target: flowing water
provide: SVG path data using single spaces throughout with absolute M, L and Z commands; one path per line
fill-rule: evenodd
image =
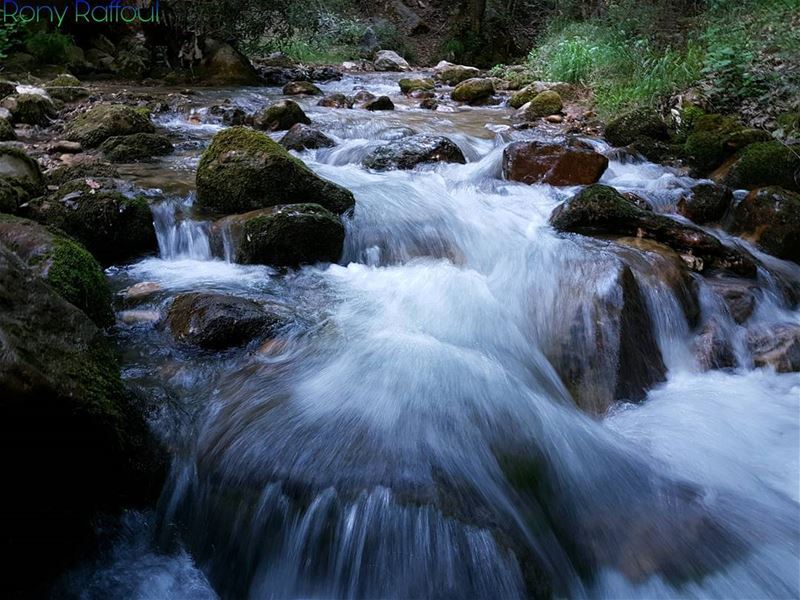
M 257 340 L 246 348 L 211 355 L 175 345 L 166 331 L 148 321 L 119 326 L 126 378 L 159 403 L 152 424 L 174 450 L 175 462 L 156 512 L 127 515 L 119 538 L 104 558 L 68 577 L 68 584 L 83 598 L 423 598 L 627 597 L 792 598 L 799 596 L 800 508 L 800 375 L 755 369 L 742 341 L 744 334 L 704 282 L 697 280 L 701 324 L 716 321 L 736 348 L 737 369 L 702 372 L 691 349 L 694 328 L 662 257 L 626 244 L 557 234 L 546 223 L 552 209 L 576 190 L 502 181 L 499 162 L 508 141 L 548 133 L 513 131 L 505 108 L 486 108 L 430 113 L 396 97 L 396 76 L 370 76 L 323 84 L 324 90 L 351 93 L 358 87 L 395 96 L 399 109 L 390 113 L 325 109 L 303 102 L 313 122 L 337 141 L 337 146 L 300 155 L 316 172 L 352 190 L 357 200 L 341 262 L 288 272 L 233 264 L 224 230 L 215 242 L 210 223 L 192 216 L 191 182 L 201 148 L 221 126 L 204 107 L 221 100 L 220 91 L 192 97 L 202 124 L 191 123 L 183 112 L 164 114 L 160 123 L 181 137 L 177 155 L 151 167 L 130 167 L 126 174 L 141 185 L 161 188 L 168 199 L 153 208 L 161 255 L 109 271 L 117 289 L 148 280 L 162 287 L 145 308 L 163 313 L 177 292 L 212 289 L 255 299 L 283 311 L 289 321 L 276 340 Z M 617 326 L 592 312 L 593 299 L 615 297 L 620 264 L 629 265 L 642 293 L 668 375 L 640 404 L 621 403 L 600 414 L 579 410 L 548 360 L 577 312 L 592 329 Z M 466 165 L 441 164 L 412 171 L 368 172 L 359 165 L 369 149 L 410 129 L 450 136 L 469 158 Z M 613 160 L 602 182 L 645 196 L 659 210 L 670 213 L 682 191 L 695 181 L 657 165 Z M 785 290 L 800 282 L 800 267 L 760 255 L 756 311 L 748 324 L 800 321 Z M 276 95 L 276 90 L 228 91 L 231 101 L 252 111 Z M 609 345 L 596 369 L 596 386 L 607 386 L 619 349 Z

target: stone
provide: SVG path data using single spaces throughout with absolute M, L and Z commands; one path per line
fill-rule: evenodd
M 383 111 L 394 110 L 395 106 L 388 96 L 381 96 L 376 98 L 368 100 L 362 104 L 362 108 L 369 111 Z
M 726 185 L 735 189 L 753 189 L 766 186 L 777 186 L 793 192 L 800 192 L 800 148 L 787 146 L 778 141 L 751 143 L 736 158 L 732 165 L 718 176 L 713 178 Z
M 335 146 L 335 142 L 329 137 L 320 131 L 304 124 L 295 124 L 280 141 L 280 144 L 289 150 L 302 151 L 308 149 L 315 149 Z
M 627 146 L 642 138 L 647 138 L 664 141 L 669 140 L 669 134 L 665 123 L 658 113 L 650 109 L 637 109 L 625 113 L 607 123 L 605 130 L 605 138 L 612 146 Z
M 466 160 L 460 148 L 447 137 L 428 134 L 415 134 L 395 140 L 374 149 L 363 161 L 365 167 L 375 170 L 400 169 L 412 169 L 421 164 L 441 162 L 447 162 L 465 164 Z
M 693 351 L 699 367 L 703 371 L 735 368 L 737 364 L 735 353 L 723 330 L 717 321 L 711 320 L 705 325 L 700 333 L 693 342 Z
M 318 106 L 333 108 L 353 108 L 353 99 L 349 98 L 341 93 L 334 93 L 325 96 L 317 102 Z
M 237 85 L 259 85 L 261 80 L 257 72 L 248 59 L 240 52 L 227 43 L 209 38 L 205 41 L 203 53 L 204 57 L 198 70 L 198 74 L 205 84 L 218 86 Z
M 793 323 L 783 323 L 774 325 L 755 327 L 748 330 L 746 342 L 756 367 L 770 367 L 779 373 L 800 372 L 800 326 Z
M 48 86 L 44 89 L 50 97 L 67 103 L 75 102 L 90 95 L 89 89 L 81 86 Z
M 549 89 L 538 94 L 532 99 L 523 112 L 523 114 L 526 120 L 533 120 L 555 114 L 561 111 L 563 107 L 562 99 L 558 93 Z
M 452 92 L 451 96 L 454 101 L 463 102 L 470 104 L 474 104 L 482 102 L 490 98 L 495 93 L 494 84 L 491 79 L 485 78 L 471 78 L 463 81 L 457 85 Z
M 751 241 L 766 252 L 780 258 L 800 263 L 800 195 L 775 186 L 754 190 L 734 207 L 733 221 L 729 228 L 730 231 Z
M 380 71 L 406 71 L 411 69 L 407 61 L 394 51 L 388 50 L 380 50 L 375 55 L 373 62 L 375 70 Z
M 416 91 L 430 91 L 434 89 L 435 85 L 433 79 L 427 78 L 403 78 L 398 81 L 399 86 L 403 94 L 410 94 Z
M 132 162 L 145 161 L 171 153 L 174 149 L 170 140 L 166 135 L 155 133 L 139 133 L 130 135 L 111 137 L 104 141 L 100 148 L 106 158 L 113 162 Z
M 0 142 L 11 141 L 15 141 L 17 138 L 14 128 L 9 121 L 3 118 L 0 118 Z
M 65 138 L 70 141 L 80 142 L 85 148 L 93 148 L 99 146 L 110 137 L 121 136 L 143 133 L 154 133 L 155 129 L 150 120 L 148 112 L 135 109 L 127 105 L 102 103 L 93 107 L 69 121 L 65 127 Z
M 434 75 L 437 79 L 450 86 L 455 86 L 468 79 L 475 78 L 480 76 L 480 70 L 475 67 L 454 64 L 446 61 L 441 61 L 433 69 Z
M 579 185 L 588 185 L 598 181 L 608 166 L 608 158 L 594 151 L 588 143 L 575 139 L 570 139 L 565 143 L 554 143 L 535 141 L 520 141 L 509 144 L 503 151 L 503 175 L 506 179 L 531 184 L 541 183 L 558 186 Z
M 292 100 L 283 100 L 275 103 L 265 109 L 255 117 L 255 124 L 257 128 L 266 131 L 276 131 L 287 130 L 296 124 L 310 124 L 311 120 L 306 115 L 300 106 Z
M 0 146 L 0 212 L 16 213 L 19 207 L 29 200 L 43 194 L 45 190 L 45 182 L 38 162 L 30 157 L 23 151 L 17 148 L 9 146 Z
M 714 183 L 701 183 L 693 186 L 690 191 L 689 195 L 682 196 L 678 202 L 677 207 L 678 213 L 699 224 L 715 223 L 720 221 L 727 212 L 733 201 L 733 192 L 728 188 Z
M 323 94 L 322 90 L 311 82 L 307 81 L 292 81 L 283 86 L 282 91 L 283 95 L 321 95 Z
M 704 280 L 709 287 L 721 298 L 730 316 L 736 323 L 741 324 L 747 321 L 753 313 L 756 305 L 756 294 L 759 288 L 748 280 L 726 277 L 709 277 Z
M 56 116 L 56 110 L 50 98 L 43 95 L 30 93 L 25 93 L 10 97 L 3 101 L 3 105 L 8 108 L 11 114 L 13 123 L 18 124 L 25 124 L 37 126 L 48 126 Z

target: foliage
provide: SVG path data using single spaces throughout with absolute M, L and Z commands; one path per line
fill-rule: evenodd
M 28 34 L 24 42 L 25 50 L 36 58 L 39 63 L 50 64 L 60 64 L 66 62 L 68 55 L 67 51 L 73 44 L 71 37 L 56 31 L 50 32 L 43 31 L 33 32 Z
M 13 46 L 18 36 L 19 28 L 16 23 L 10 22 L 12 23 L 3 23 L 0 27 L 0 58 L 5 58 L 9 49 Z

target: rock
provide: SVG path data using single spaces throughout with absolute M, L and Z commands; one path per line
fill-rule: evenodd
M 368 100 L 362 104 L 362 108 L 369 111 L 379 111 L 394 110 L 395 106 L 388 96 L 381 96 L 374 99 Z
M 25 589 L 25 597 L 35 585 L 60 574 L 85 556 L 94 542 L 98 517 L 156 501 L 161 488 L 164 472 L 162 458 L 149 436 L 147 426 L 121 380 L 115 353 L 99 329 L 79 310 L 67 302 L 0 243 L 0 340 L 0 436 L 4 447 L 3 473 L 12 490 L 5 495 L 2 523 L 5 547 L 14 549 L 4 558 L 6 568 L 5 589 Z
M 434 89 L 435 85 L 433 80 L 429 78 L 403 78 L 398 81 L 399 86 L 403 94 L 410 94 L 416 91 L 429 91 Z
M 717 321 L 712 320 L 707 323 L 693 342 L 693 351 L 700 370 L 706 371 L 711 370 L 735 368 L 737 363 L 735 354 L 730 342 Z
M 734 189 L 753 189 L 765 186 L 778 186 L 791 191 L 800 192 L 800 150 L 796 147 L 786 146 L 778 141 L 771 141 L 751 144 L 742 151 L 729 169 L 716 179 Z
M 342 254 L 345 233 L 343 225 L 337 216 L 319 205 L 306 203 L 286 205 L 242 215 L 238 221 L 242 233 L 233 237 L 239 239 L 236 255 L 236 262 L 247 264 L 263 264 L 277 266 L 292 267 L 319 262 L 337 262 Z
M 626 146 L 632 144 L 640 138 L 647 138 L 664 141 L 669 139 L 667 127 L 660 115 L 651 109 L 637 109 L 624 113 L 619 117 L 608 122 L 605 129 L 605 138 L 612 146 Z
M 534 141 L 520 141 L 509 144 L 503 151 L 503 175 L 506 179 L 530 184 L 543 183 L 558 186 L 591 184 L 598 181 L 608 166 L 608 158 L 594 151 L 588 143 L 570 138 L 565 144 Z
M 125 310 L 118 313 L 119 320 L 126 325 L 133 326 L 143 324 L 149 324 L 151 325 L 157 323 L 161 320 L 161 313 L 157 310 Z
M 353 104 L 353 100 L 340 93 L 334 93 L 325 96 L 317 102 L 318 106 L 333 108 L 352 108 Z
M 154 133 L 140 133 L 130 135 L 109 137 L 99 148 L 108 160 L 115 162 L 135 162 L 149 160 L 157 156 L 161 156 L 171 153 L 174 149 L 170 140 L 166 135 Z
M 296 66 L 295 61 L 283 52 L 277 51 L 264 58 L 260 59 L 259 64 L 262 64 L 266 66 L 275 67 L 290 68 Z
M 584 189 L 575 196 L 555 209 L 550 218 L 551 225 L 559 231 L 589 234 L 607 234 L 642 237 L 658 241 L 677 251 L 695 270 L 704 271 L 711 268 L 726 270 L 747 277 L 753 277 L 756 273 L 756 266 L 751 257 L 738 248 L 725 246 L 715 237 L 698 228 L 637 207 L 627 200 L 613 188 L 595 183 Z
M 309 81 L 294 81 L 286 84 L 282 89 L 282 93 L 285 95 L 322 95 L 323 93 L 321 89 Z
M 334 146 L 335 142 L 329 137 L 320 131 L 303 124 L 297 124 L 292 127 L 280 141 L 280 144 L 289 150 L 302 151 L 306 149 L 314 149 Z
M 16 93 L 16 85 L 8 81 L 0 80 L 0 100 L 5 98 Z
M 690 130 L 683 147 L 683 154 L 687 161 L 700 173 L 706 173 L 721 165 L 727 158 L 748 145 L 758 142 L 770 141 L 771 137 L 766 131 L 745 128 L 733 118 L 715 114 L 697 114 L 691 118 L 689 125 Z
M 129 287 L 119 293 L 119 295 L 126 306 L 135 306 L 150 299 L 156 294 L 160 293 L 163 289 L 159 283 L 155 282 L 140 282 Z
M 287 130 L 296 124 L 310 124 L 311 120 L 306 115 L 300 106 L 292 100 L 283 100 L 275 103 L 264 110 L 255 118 L 255 123 L 257 128 L 265 131 L 274 131 Z
M 733 212 L 733 222 L 729 230 L 757 244 L 762 250 L 779 258 L 800 263 L 800 195 L 777 187 L 769 187 L 755 190 L 749 193 L 747 197 L 737 204 Z
M 102 265 L 106 266 L 128 260 L 155 251 L 157 246 L 152 214 L 146 199 L 142 196 L 128 197 L 115 190 L 100 186 L 93 180 L 78 179 L 68 182 L 60 187 L 57 193 L 48 198 L 32 204 L 29 215 L 35 220 L 61 229 L 84 245 Z
M 464 81 L 470 79 L 480 77 L 480 70 L 474 67 L 454 64 L 446 61 L 442 61 L 434 67 L 434 76 L 439 80 L 450 86 L 455 86 Z
M 547 91 L 552 91 L 559 94 L 560 98 L 573 93 L 569 85 L 564 83 L 552 83 L 536 81 L 523 87 L 512 94 L 508 102 L 509 106 L 516 109 L 520 108 L 532 100 L 541 93 Z
M 376 53 L 373 62 L 375 70 L 380 71 L 406 71 L 411 69 L 408 62 L 395 52 L 390 50 L 381 50 Z
M 179 294 L 171 304 L 167 317 L 169 327 L 176 339 L 181 342 L 212 350 L 220 350 L 245 344 L 254 338 L 276 328 L 280 323 L 280 318 L 267 310 L 260 304 L 252 300 L 219 293 L 195 293 Z
M 756 294 L 758 287 L 748 280 L 726 277 L 711 277 L 704 280 L 709 286 L 722 300 L 726 307 L 728 312 L 736 323 L 741 324 L 748 320 L 753 313 L 756 303 Z
M 419 107 L 423 109 L 430 110 L 437 110 L 439 103 L 437 99 L 428 97 L 430 98 L 423 98 L 420 102 Z
M 216 134 L 210 146 L 202 155 L 197 173 L 197 205 L 201 208 L 227 214 L 245 212 L 261 208 L 301 201 L 315 202 L 338 214 L 344 213 L 354 206 L 355 201 L 351 192 L 314 174 L 302 161 L 293 157 L 279 144 L 262 133 L 241 127 L 234 127 Z
M 48 154 L 77 154 L 83 151 L 82 145 L 78 142 L 72 142 L 64 140 L 56 140 L 56 141 L 49 143 L 46 148 Z
M 67 123 L 64 131 L 66 140 L 80 142 L 85 148 L 93 148 L 99 146 L 110 137 L 130 135 L 141 133 L 154 133 L 155 129 L 147 112 L 135 109 L 127 105 L 102 103 L 75 117 Z
M 257 72 L 248 59 L 229 44 L 208 38 L 204 46 L 204 58 L 198 71 L 199 76 L 205 84 L 218 86 L 237 85 L 259 85 L 261 80 Z
M 415 11 L 410 8 L 401 0 L 392 0 L 390 7 L 394 14 L 403 25 L 405 30 L 411 35 L 418 35 L 430 32 L 430 27 L 425 23 Z
M 461 82 L 454 89 L 451 94 L 452 100 L 460 102 L 465 102 L 471 104 L 479 103 L 488 99 L 495 93 L 494 85 L 491 79 L 483 78 L 472 78 Z
M 565 117 L 561 117 L 563 116 L 556 114 L 555 114 L 545 117 L 545 119 L 548 123 L 559 124 L 563 122 Z
M 15 131 L 12 125 L 6 119 L 0 118 L 0 142 L 9 141 L 15 141 L 17 138 Z
M 527 106 L 523 113 L 526 120 L 533 120 L 555 114 L 561 111 L 563 106 L 562 100 L 560 96 L 557 92 L 548 90 L 540 93 L 533 98 Z
M 727 187 L 711 183 L 700 183 L 692 187 L 688 196 L 681 197 L 677 205 L 678 213 L 699 224 L 703 224 L 719 222 L 729 209 L 733 200 L 733 192 Z
M 8 108 L 12 116 L 12 122 L 18 124 L 25 124 L 37 126 L 45 126 L 49 125 L 56 115 L 56 110 L 52 102 L 48 97 L 38 94 L 21 94 L 19 95 L 10 97 L 3 101 L 3 105 Z
M 421 164 L 440 162 L 447 162 L 465 164 L 466 160 L 460 148 L 447 137 L 428 134 L 416 134 L 396 140 L 381 146 L 372 151 L 363 161 L 365 167 L 375 170 L 400 169 L 412 169 Z
M 62 73 L 57 76 L 53 79 L 47 83 L 47 85 L 57 87 L 76 87 L 81 85 L 80 80 L 76 77 L 68 73 Z
M 353 103 L 364 103 L 368 101 L 373 100 L 377 98 L 377 96 L 366 90 L 358 90 L 352 98 Z
M 360 55 L 364 57 L 368 57 L 373 55 L 380 48 L 380 44 L 377 35 L 372 27 L 367 27 L 364 31 L 360 39 L 358 44 Z
M 0 242 L 15 253 L 29 268 L 52 287 L 62 298 L 82 311 L 100 327 L 110 326 L 114 320 L 111 304 L 111 294 L 102 268 L 86 249 L 64 235 L 60 235 L 30 220 L 0 214 Z
M 84 160 L 78 160 L 72 164 L 60 166 L 52 170 L 47 172 L 47 183 L 54 186 L 60 186 L 68 182 L 75 180 L 90 178 L 96 179 L 101 178 L 118 178 L 120 174 L 117 168 L 109 163 L 103 162 L 95 158 L 84 158 Z
M 50 97 L 63 102 L 70 103 L 89 96 L 90 92 L 87 88 L 78 86 L 62 86 L 58 87 L 48 86 L 44 89 Z
M 746 342 L 756 367 L 772 367 L 779 373 L 796 372 L 800 371 L 800 326 L 793 323 L 784 323 L 764 327 L 764 326 L 748 329 Z
M 0 146 L 0 212 L 15 213 L 19 207 L 29 200 L 44 193 L 45 189 L 44 177 L 41 172 L 38 162 L 31 158 L 23 151 L 10 146 Z

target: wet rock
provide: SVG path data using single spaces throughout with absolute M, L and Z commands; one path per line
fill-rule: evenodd
M 111 294 L 102 268 L 87 250 L 74 241 L 29 220 L 0 214 L 0 242 L 15 253 L 30 269 L 46 282 L 65 300 L 82 311 L 100 327 L 107 327 L 113 323 L 113 313 L 111 309 Z
M 605 139 L 614 146 L 627 146 L 635 142 L 640 138 L 647 138 L 665 141 L 669 139 L 667 127 L 660 115 L 651 109 L 638 109 L 628 112 L 608 122 L 605 129 Z
M 534 141 L 522 141 L 510 143 L 503 151 L 503 175 L 506 179 L 530 184 L 543 183 L 557 186 L 576 185 L 585 185 L 597 182 L 608 166 L 608 158 L 594 151 L 590 144 L 571 138 L 565 144 Z
M 80 80 L 75 76 L 68 73 L 62 73 L 57 76 L 46 84 L 49 86 L 60 87 L 76 87 L 81 85 Z
M 677 205 L 678 213 L 699 224 L 715 223 L 720 221 L 729 209 L 733 200 L 733 194 L 729 187 L 708 183 L 701 183 L 692 187 L 688 196 L 682 196 Z
M 97 520 L 101 513 L 112 514 L 155 501 L 161 488 L 164 473 L 162 458 L 150 437 L 144 420 L 122 383 L 115 355 L 102 333 L 85 314 L 60 297 L 55 290 L 21 262 L 10 250 L 0 243 L 0 334 L 3 350 L 0 354 L 0 435 L 4 453 L 3 472 L 8 482 L 13 482 L 13 493 L 6 493 L 2 523 L 5 546 L 14 550 L 6 555 L 6 589 L 31 590 L 32 581 L 40 582 L 56 575 L 86 556 L 95 538 Z M 53 490 L 59 490 L 55 505 Z
M 16 85 L 8 81 L 0 80 L 0 100 L 4 99 L 8 96 L 13 95 L 16 91 Z
M 561 96 L 556 91 L 548 90 L 540 93 L 533 98 L 524 110 L 524 116 L 526 120 L 533 120 L 555 114 L 561 111 L 563 107 Z
M 89 89 L 81 86 L 47 86 L 45 90 L 51 98 L 67 103 L 75 102 L 90 95 Z
M 178 341 L 213 350 L 220 350 L 245 344 L 256 337 L 276 328 L 281 322 L 281 318 L 267 310 L 260 304 L 252 300 L 219 293 L 195 293 L 183 293 L 176 297 L 170 307 L 167 317 L 167 322 L 171 331 Z
M 146 324 L 150 325 L 158 323 L 161 319 L 161 313 L 157 310 L 125 310 L 118 313 L 118 318 L 123 324 L 131 326 Z
M 0 118 L 0 142 L 9 141 L 15 141 L 17 138 L 14 128 L 8 120 Z
M 381 96 L 376 98 L 367 100 L 362 104 L 362 108 L 369 111 L 383 111 L 394 110 L 395 106 L 388 96 Z
M 309 81 L 292 81 L 283 86 L 282 91 L 283 95 L 322 95 L 323 93 L 321 89 Z
M 314 174 L 303 162 L 289 154 L 287 150 L 264 134 L 242 127 L 234 127 L 218 133 L 207 150 L 202 155 L 197 173 L 197 203 L 199 207 L 225 214 L 240 213 L 262 208 L 301 201 L 313 201 L 338 214 L 345 212 L 354 206 L 355 201 L 351 192 Z
M 440 162 L 448 162 L 464 164 L 466 160 L 460 148 L 453 142 L 449 138 L 427 134 L 416 134 L 396 140 L 375 149 L 364 159 L 363 164 L 368 168 L 376 170 L 399 169 L 412 169 L 421 164 Z
M 131 135 L 141 133 L 154 133 L 155 129 L 150 120 L 148 112 L 136 109 L 126 105 L 103 103 L 93 107 L 69 121 L 65 127 L 65 138 L 71 141 L 80 142 L 85 148 L 93 148 L 99 146 L 110 137 Z
M 474 67 L 454 64 L 446 61 L 440 61 L 434 68 L 434 75 L 437 79 L 450 86 L 455 86 L 468 79 L 479 77 L 481 71 Z
M 530 102 L 537 96 L 543 92 L 548 91 L 552 91 L 559 94 L 560 98 L 564 94 L 570 94 L 571 90 L 570 85 L 563 83 L 552 83 L 536 81 L 525 86 L 513 93 L 509 99 L 508 103 L 510 107 L 517 109 Z
M 770 367 L 781 373 L 800 371 L 800 326 L 793 323 L 785 323 L 763 327 L 753 328 L 748 330 L 746 342 L 756 367 Z
M 12 122 L 16 124 L 25 124 L 37 126 L 45 126 L 49 125 L 56 115 L 56 109 L 52 102 L 48 97 L 38 94 L 26 93 L 6 98 L 3 102 L 3 106 L 9 110 L 11 114 Z
M 730 315 L 736 323 L 741 324 L 748 320 L 753 313 L 756 303 L 756 298 L 755 294 L 759 289 L 751 281 L 725 277 L 713 277 L 705 279 L 706 282 L 723 301 Z
M 428 97 L 429 98 L 424 98 L 420 101 L 419 106 L 420 108 L 428 110 L 437 110 L 439 103 L 436 98 Z
M 86 158 L 85 156 L 83 160 L 78 160 L 72 164 L 60 166 L 52 170 L 47 172 L 47 184 L 55 186 L 60 186 L 66 183 L 74 180 L 90 178 L 94 179 L 105 178 L 118 178 L 120 175 L 117 167 L 94 158 Z
M 373 100 L 377 98 L 377 96 L 366 90 L 358 90 L 352 98 L 353 102 L 362 104 L 369 101 Z
M 408 62 L 395 52 L 390 50 L 381 50 L 376 53 L 373 62 L 375 70 L 380 71 L 406 71 L 411 69 Z
M 430 91 L 434 89 L 435 85 L 433 80 L 429 78 L 405 78 L 398 81 L 399 86 L 403 94 L 410 94 L 416 91 Z
M 276 131 L 287 130 L 296 124 L 310 124 L 311 120 L 306 115 L 300 106 L 292 100 L 283 100 L 276 103 L 268 107 L 255 117 L 255 124 L 257 128 L 266 131 Z
M 134 306 L 147 301 L 157 294 L 161 292 L 163 288 L 158 282 L 140 282 L 129 287 L 119 293 L 123 303 L 127 306 Z
M 559 231 L 589 234 L 609 234 L 644 237 L 661 242 L 679 252 L 694 269 L 702 271 L 712 268 L 727 270 L 746 277 L 754 277 L 757 270 L 752 258 L 739 249 L 725 246 L 717 238 L 694 226 L 684 224 L 664 216 L 640 209 L 629 202 L 613 188 L 595 183 L 586 188 L 572 198 L 555 209 L 550 218 L 550 223 Z
M 451 94 L 452 100 L 460 102 L 465 102 L 471 104 L 476 104 L 489 99 L 495 92 L 493 80 L 486 78 L 473 78 L 460 82 L 454 89 Z
M 250 62 L 244 55 L 227 43 L 209 38 L 204 45 L 204 58 L 197 71 L 204 84 L 222 86 L 231 85 L 258 85 L 262 82 L 257 72 Z
M 56 140 L 56 141 L 49 143 L 46 148 L 48 154 L 77 154 L 83 151 L 82 145 L 78 142 L 72 142 L 64 140 Z
M 752 143 L 770 141 L 770 135 L 765 131 L 749 129 L 745 128 L 733 118 L 715 114 L 701 114 L 692 119 L 689 133 L 683 147 L 683 154 L 687 161 L 700 173 L 706 173 L 721 165 L 725 160 L 739 150 Z
M 353 99 L 349 98 L 341 93 L 334 93 L 325 96 L 317 102 L 318 106 L 333 108 L 352 108 L 353 104 Z
M 229 223 L 221 226 L 239 227 L 239 232 L 234 232 L 233 237 L 239 240 L 236 251 L 236 261 L 245 264 L 263 264 L 276 266 L 291 267 L 320 262 L 337 262 L 342 254 L 344 239 L 344 227 L 337 216 L 319 205 L 306 203 L 286 205 L 230 218 Z
M 318 130 L 303 124 L 297 124 L 292 127 L 280 141 L 280 144 L 289 150 L 301 151 L 307 149 L 314 149 L 334 146 L 335 142 L 325 134 Z
M 44 179 L 37 161 L 31 158 L 22 150 L 9 146 L 0 146 L 0 212 L 14 213 L 27 201 L 44 193 L 45 188 Z
M 693 352 L 698 365 L 702 371 L 735 368 L 737 363 L 734 351 L 728 338 L 718 323 L 712 320 L 704 326 L 702 330 L 693 342 Z
M 154 133 L 141 133 L 129 135 L 110 137 L 99 148 L 108 160 L 115 162 L 135 162 L 149 160 L 157 156 L 161 156 L 171 153 L 174 149 L 172 143 L 166 135 Z
M 800 263 L 800 195 L 777 187 L 769 187 L 751 191 L 748 196 L 736 205 L 733 212 L 733 221 L 729 230 L 756 243 L 764 251 L 780 258 Z
M 797 147 L 789 147 L 777 141 L 750 144 L 738 156 L 730 167 L 721 171 L 717 176 L 711 176 L 722 183 L 736 189 L 753 189 L 765 186 L 778 186 L 791 191 L 800 192 L 800 152 Z

